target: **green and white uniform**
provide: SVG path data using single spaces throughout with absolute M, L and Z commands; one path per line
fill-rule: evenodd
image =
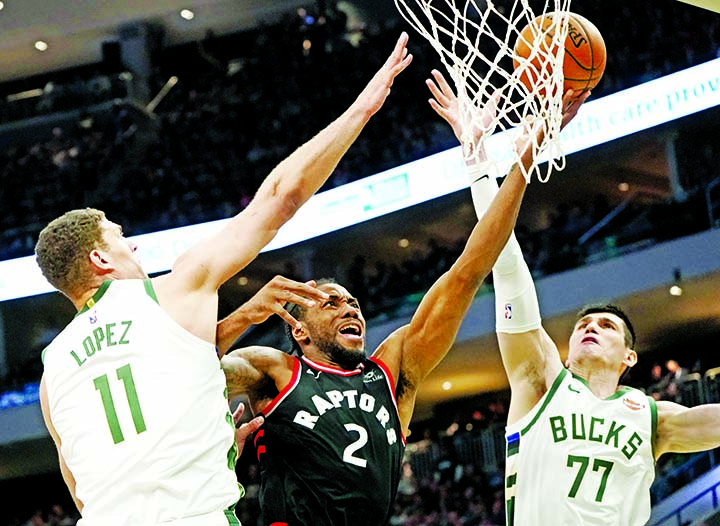
M 159 306 L 150 280 L 106 281 L 86 306 L 44 351 L 43 360 L 51 420 L 61 440 L 61 452 L 76 481 L 76 496 L 84 505 L 80 526 L 153 526 L 159 524 L 177 526 L 218 526 L 238 523 L 232 510 L 240 495 L 235 472 L 236 449 L 233 424 L 226 396 L 226 383 L 213 344 L 196 337 L 178 324 Z
M 584 380 L 563 369 L 549 390 L 532 410 L 520 420 L 507 428 L 506 490 L 507 526 L 553 525 L 558 526 L 639 526 L 646 524 L 651 509 L 649 489 L 654 478 L 654 461 L 653 448 L 657 417 L 655 402 L 637 389 L 622 388 L 606 399 L 600 399 L 593 394 Z

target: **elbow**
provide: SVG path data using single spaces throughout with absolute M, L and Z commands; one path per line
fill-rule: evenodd
M 271 210 L 277 226 L 283 225 L 293 217 L 304 201 L 302 187 L 300 184 L 290 185 L 281 185 L 281 181 L 278 177 L 269 187 L 267 196 L 262 200 L 265 204 Z

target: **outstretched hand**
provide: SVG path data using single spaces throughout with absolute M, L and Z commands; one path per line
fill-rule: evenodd
M 264 422 L 264 416 L 257 416 L 250 421 L 242 424 L 238 428 L 237 426 L 241 418 L 244 413 L 245 407 L 244 403 L 240 403 L 233 414 L 233 420 L 236 427 L 235 434 L 235 440 L 238 449 L 237 456 L 240 456 L 244 447 L 247 437 L 253 434 Z
M 288 303 L 293 303 L 303 307 L 312 307 L 317 302 L 327 299 L 327 294 L 316 287 L 315 281 L 299 282 L 277 275 L 265 285 L 249 300 L 242 307 L 247 317 L 254 324 L 262 323 L 275 313 L 292 326 L 296 326 L 298 322 L 284 307 Z
M 458 97 L 450 86 L 441 72 L 437 70 L 432 70 L 433 79 L 427 79 L 426 83 L 434 98 L 429 99 L 430 106 L 450 125 L 454 133 L 467 152 L 471 154 L 472 146 L 477 145 L 482 137 L 491 126 L 497 112 L 497 104 L 499 93 L 494 94 L 481 109 L 476 107 L 474 102 L 470 100 L 465 95 Z
M 547 121 L 539 119 L 535 121 L 529 121 L 515 142 L 516 153 L 522 158 L 532 154 L 534 146 L 541 144 L 545 137 Z M 561 130 L 576 117 L 579 109 L 591 94 L 589 90 L 578 92 L 569 89 L 564 93 L 562 101 L 562 117 Z
M 404 31 L 399 38 L 393 51 L 382 67 L 381 67 L 358 97 L 357 101 L 363 105 L 369 116 L 375 114 L 382 106 L 390 93 L 390 89 L 394 80 L 412 61 L 412 55 L 408 53 L 406 46 L 408 39 L 408 34 Z

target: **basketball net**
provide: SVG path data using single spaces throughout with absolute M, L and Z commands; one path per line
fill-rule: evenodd
M 562 106 L 564 43 L 567 35 L 570 0 L 545 0 L 542 10 L 532 10 L 528 0 L 508 0 L 497 6 L 493 0 L 394 0 L 401 14 L 437 51 L 454 85 L 463 119 L 465 134 L 462 139 L 464 157 L 484 164 L 488 173 L 496 177 L 505 175 L 512 164 L 518 162 L 528 183 L 535 172 L 541 182 L 546 182 L 554 169 L 561 170 L 565 167 L 565 158 L 559 140 L 562 122 Z M 514 47 L 522 29 L 537 17 L 553 13 L 551 21 L 538 26 L 532 42 L 526 42 L 531 51 L 527 58 L 515 54 Z M 516 143 L 521 134 L 541 125 L 546 127 L 541 141 L 532 132 L 530 143 L 536 162 L 526 171 L 519 161 L 521 152 Z M 520 80 L 523 76 L 534 79 L 529 90 Z M 549 161 L 544 174 L 537 163 L 543 160 Z M 520 63 L 516 70 L 513 65 L 513 59 Z M 496 130 L 508 132 L 493 135 Z

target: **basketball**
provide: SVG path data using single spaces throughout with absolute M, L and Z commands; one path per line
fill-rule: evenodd
M 601 79 L 606 66 L 606 48 L 603 38 L 596 26 L 585 18 L 577 14 L 569 13 L 568 32 L 564 45 L 565 51 L 563 65 L 564 85 L 563 92 L 572 89 L 577 92 L 593 89 Z M 537 45 L 536 40 L 543 37 L 545 42 L 540 44 L 541 53 L 534 53 L 530 66 L 521 73 L 520 80 L 531 92 L 539 76 L 546 77 L 549 63 L 541 58 L 543 53 L 552 52 L 553 41 L 552 14 L 547 14 L 536 18 L 521 30 L 515 44 L 513 62 L 515 70 L 522 65 L 530 58 L 532 49 Z M 539 90 L 541 96 L 545 90 Z M 545 68 L 545 74 L 541 75 Z

